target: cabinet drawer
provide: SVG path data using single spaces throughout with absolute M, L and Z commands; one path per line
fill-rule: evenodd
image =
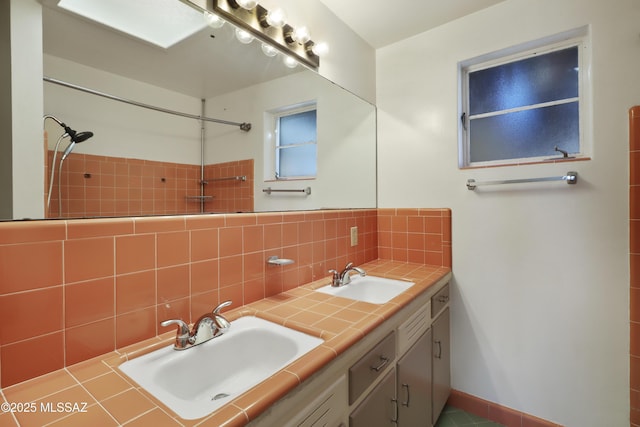
M 432 318 L 436 317 L 439 312 L 448 304 L 450 298 L 449 295 L 449 283 L 448 283 L 431 298 L 431 310 L 432 308 L 431 316 Z
M 385 370 L 385 368 L 394 363 L 395 355 L 395 330 L 390 333 L 371 350 L 349 369 L 349 404 L 352 404 L 360 396 L 362 392 L 374 382 Z

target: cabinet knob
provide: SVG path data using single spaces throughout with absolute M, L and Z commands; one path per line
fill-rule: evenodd
M 438 298 L 438 302 L 445 303 L 449 301 L 449 296 L 447 295 L 443 295 L 439 297 Z

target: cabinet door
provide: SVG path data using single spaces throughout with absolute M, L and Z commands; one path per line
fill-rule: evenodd
M 339 426 L 346 427 L 346 416 L 348 412 L 347 397 L 347 385 L 346 376 L 342 375 L 338 380 L 331 385 L 323 392 L 310 404 L 302 410 L 298 416 L 293 420 L 284 424 L 284 427 L 335 427 Z
M 397 385 L 397 394 L 399 413 L 398 421 L 400 426 L 429 426 L 432 420 L 431 413 L 432 384 L 431 371 L 431 331 L 429 328 L 398 362 L 397 367 L 398 380 Z
M 450 393 L 450 322 L 449 309 L 448 306 L 434 322 L 432 326 L 433 342 L 432 355 L 433 353 L 432 364 L 433 390 L 432 422 L 435 423 L 443 408 L 447 400 Z
M 350 427 L 384 427 L 397 425 L 397 403 L 395 399 L 395 392 L 396 386 L 395 381 L 396 369 L 392 369 L 371 392 L 366 398 L 350 415 Z

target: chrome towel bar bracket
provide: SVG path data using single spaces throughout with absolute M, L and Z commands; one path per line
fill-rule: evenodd
M 474 190 L 478 187 L 476 186 L 487 185 L 512 184 L 517 183 L 543 182 L 546 181 L 561 181 L 563 180 L 567 182 L 567 184 L 576 184 L 578 179 L 578 173 L 574 171 L 569 171 L 566 175 L 562 176 L 545 177 L 505 180 L 483 181 L 479 182 L 473 179 L 468 179 L 466 185 L 469 190 Z

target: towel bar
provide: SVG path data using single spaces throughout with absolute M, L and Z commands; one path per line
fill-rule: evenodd
M 477 186 L 486 185 L 496 185 L 503 184 L 524 183 L 536 182 L 551 181 L 559 181 L 563 180 L 567 182 L 567 184 L 576 184 L 578 179 L 578 173 L 574 171 L 569 171 L 566 175 L 562 176 L 545 177 L 505 180 L 483 181 L 479 182 L 473 179 L 468 179 L 466 185 L 469 190 L 475 190 Z

